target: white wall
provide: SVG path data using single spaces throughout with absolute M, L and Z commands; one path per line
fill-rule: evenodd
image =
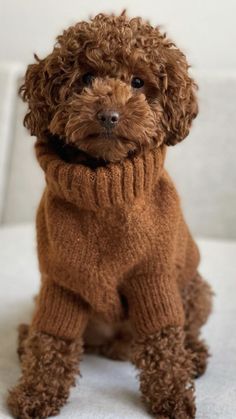
M 126 7 L 130 16 L 141 15 L 152 20 L 152 24 L 163 24 L 165 29 L 187 53 L 191 63 L 197 70 L 204 71 L 213 69 L 219 71 L 236 69 L 236 50 L 235 46 L 236 36 L 235 22 L 236 10 L 236 0 L 121 0 L 115 1 L 105 0 L 0 0 L 0 60 L 7 61 L 22 61 L 27 63 L 32 61 L 33 52 L 43 55 L 50 50 L 56 35 L 65 27 L 81 19 L 87 19 L 89 15 L 93 15 L 101 11 L 107 12 L 112 11 L 120 12 Z
M 4 223 L 25 221 L 33 219 L 44 182 L 42 174 L 32 154 L 33 141 L 28 138 L 28 134 L 23 130 L 22 121 L 25 110 L 18 98 L 10 102 L 7 98 L 12 89 L 6 69 L 18 71 L 18 65 L 12 66 L 9 61 L 28 63 L 33 61 L 33 51 L 42 56 L 50 51 L 56 36 L 62 29 L 75 22 L 101 11 L 115 11 L 119 13 L 126 7 L 130 16 L 141 15 L 152 20 L 152 24 L 163 24 L 164 28 L 187 54 L 196 73 L 208 73 L 203 76 L 196 74 L 196 79 L 199 84 L 200 114 L 195 122 L 189 138 L 183 145 L 169 149 L 168 166 L 181 194 L 185 214 L 193 232 L 202 236 L 236 238 L 236 196 L 235 192 L 236 178 L 236 167 L 235 163 L 236 147 L 235 137 L 236 125 L 235 111 L 236 107 L 236 27 L 235 23 L 236 9 L 236 0 L 149 0 L 95 0 L 0 0 L 0 156 L 4 151 L 4 131 L 5 133 L 5 145 L 9 145 L 8 159 L 3 166 L 8 169 L 4 180 L 3 209 L 2 219 Z M 6 107 L 8 103 L 10 107 L 8 114 L 12 118 L 6 118 Z M 15 122 L 8 127 L 10 119 Z M 2 61 L 9 62 L 4 67 Z M 3 156 L 0 160 L 0 166 L 3 161 Z

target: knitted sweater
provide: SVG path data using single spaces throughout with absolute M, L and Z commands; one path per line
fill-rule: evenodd
M 119 320 L 124 314 L 124 302 L 136 333 L 140 335 L 155 332 L 164 327 L 171 325 L 184 325 L 184 316 L 180 292 L 187 282 L 194 277 L 199 261 L 198 249 L 193 241 L 183 218 L 177 193 L 170 178 L 164 168 L 166 146 L 159 147 L 142 155 L 130 157 L 121 163 L 110 163 L 106 166 L 92 169 L 82 164 L 70 164 L 61 159 L 50 144 L 42 140 L 36 140 L 36 156 L 46 176 L 46 187 L 37 212 L 37 243 L 39 263 L 42 279 L 41 290 L 33 320 L 33 328 L 61 337 L 72 339 L 82 333 L 86 326 L 90 313 L 96 313 L 108 321 Z

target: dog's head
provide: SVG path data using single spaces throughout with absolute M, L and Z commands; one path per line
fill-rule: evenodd
M 24 121 L 31 134 L 40 137 L 56 136 L 66 143 L 72 144 L 93 157 L 97 157 L 109 161 L 119 161 L 126 157 L 129 153 L 164 143 L 173 145 L 182 140 L 188 135 L 192 120 L 197 114 L 197 105 L 195 93 L 196 85 L 188 74 L 188 65 L 184 55 L 164 34 L 140 18 L 128 19 L 124 13 L 118 16 L 99 14 L 89 22 L 81 22 L 63 32 L 58 38 L 52 53 L 42 60 L 36 58 L 36 63 L 28 66 L 24 83 L 20 90 L 23 98 L 28 104 L 29 109 Z

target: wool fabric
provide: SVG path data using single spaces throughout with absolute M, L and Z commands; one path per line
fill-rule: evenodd
M 120 163 L 109 163 L 105 166 L 93 169 L 82 164 L 67 163 L 58 155 L 49 141 L 39 138 L 36 142 L 36 156 L 45 174 L 46 186 L 37 213 L 37 248 L 42 281 L 32 325 L 34 329 L 68 339 L 74 339 L 82 334 L 91 314 L 103 317 L 109 323 L 128 316 L 133 325 L 134 333 L 144 335 L 156 332 L 166 326 L 182 326 L 184 322 L 184 313 L 181 298 L 181 289 L 195 276 L 199 260 L 199 253 L 182 215 L 179 197 L 173 184 L 164 167 L 166 148 L 165 144 L 139 155 L 128 157 Z

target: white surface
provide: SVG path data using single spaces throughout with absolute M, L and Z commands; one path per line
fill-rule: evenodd
M 234 70 L 236 66 L 235 42 L 236 38 L 236 28 L 235 24 L 236 4 L 235 0 L 180 0 L 176 1 L 170 0 L 117 0 L 113 3 L 109 0 L 88 0 L 84 2 L 73 0 L 62 1 L 54 0 L 43 0 L 39 2 L 30 0 L 0 0 L 0 39 L 4 40 L 0 45 L 0 60 L 17 60 L 25 62 L 31 62 L 34 51 L 42 55 L 49 51 L 56 35 L 69 25 L 83 19 L 87 19 L 89 15 L 94 15 L 99 12 L 114 12 L 119 13 L 126 7 L 130 16 L 142 16 L 151 20 L 153 24 L 164 25 L 164 28 L 188 54 L 192 65 L 201 70 L 211 69 L 218 70 Z
M 199 240 L 202 257 L 201 272 L 212 285 L 216 293 L 214 312 L 204 331 L 213 354 L 206 374 L 196 382 L 197 388 L 197 404 L 198 408 L 197 419 L 235 419 L 236 411 L 236 306 L 235 302 L 236 288 L 235 280 L 236 276 L 236 243 L 219 241 Z M 29 225 L 0 228 L 0 284 L 1 288 L 0 313 L 0 391 L 1 395 L 0 412 L 0 418 L 6 419 L 11 417 L 6 409 L 5 400 L 7 389 L 15 383 L 19 374 L 19 364 L 16 353 L 16 327 L 21 322 L 29 322 L 33 305 L 32 299 L 37 291 L 39 278 L 35 254 L 34 229 Z M 64 419 L 113 419 L 128 418 L 139 419 L 149 417 L 139 399 L 138 386 L 133 367 L 127 363 L 115 362 L 92 356 L 86 356 L 81 364 L 82 378 L 78 380 L 78 385 L 72 390 L 69 402 L 62 410 L 59 418 Z

